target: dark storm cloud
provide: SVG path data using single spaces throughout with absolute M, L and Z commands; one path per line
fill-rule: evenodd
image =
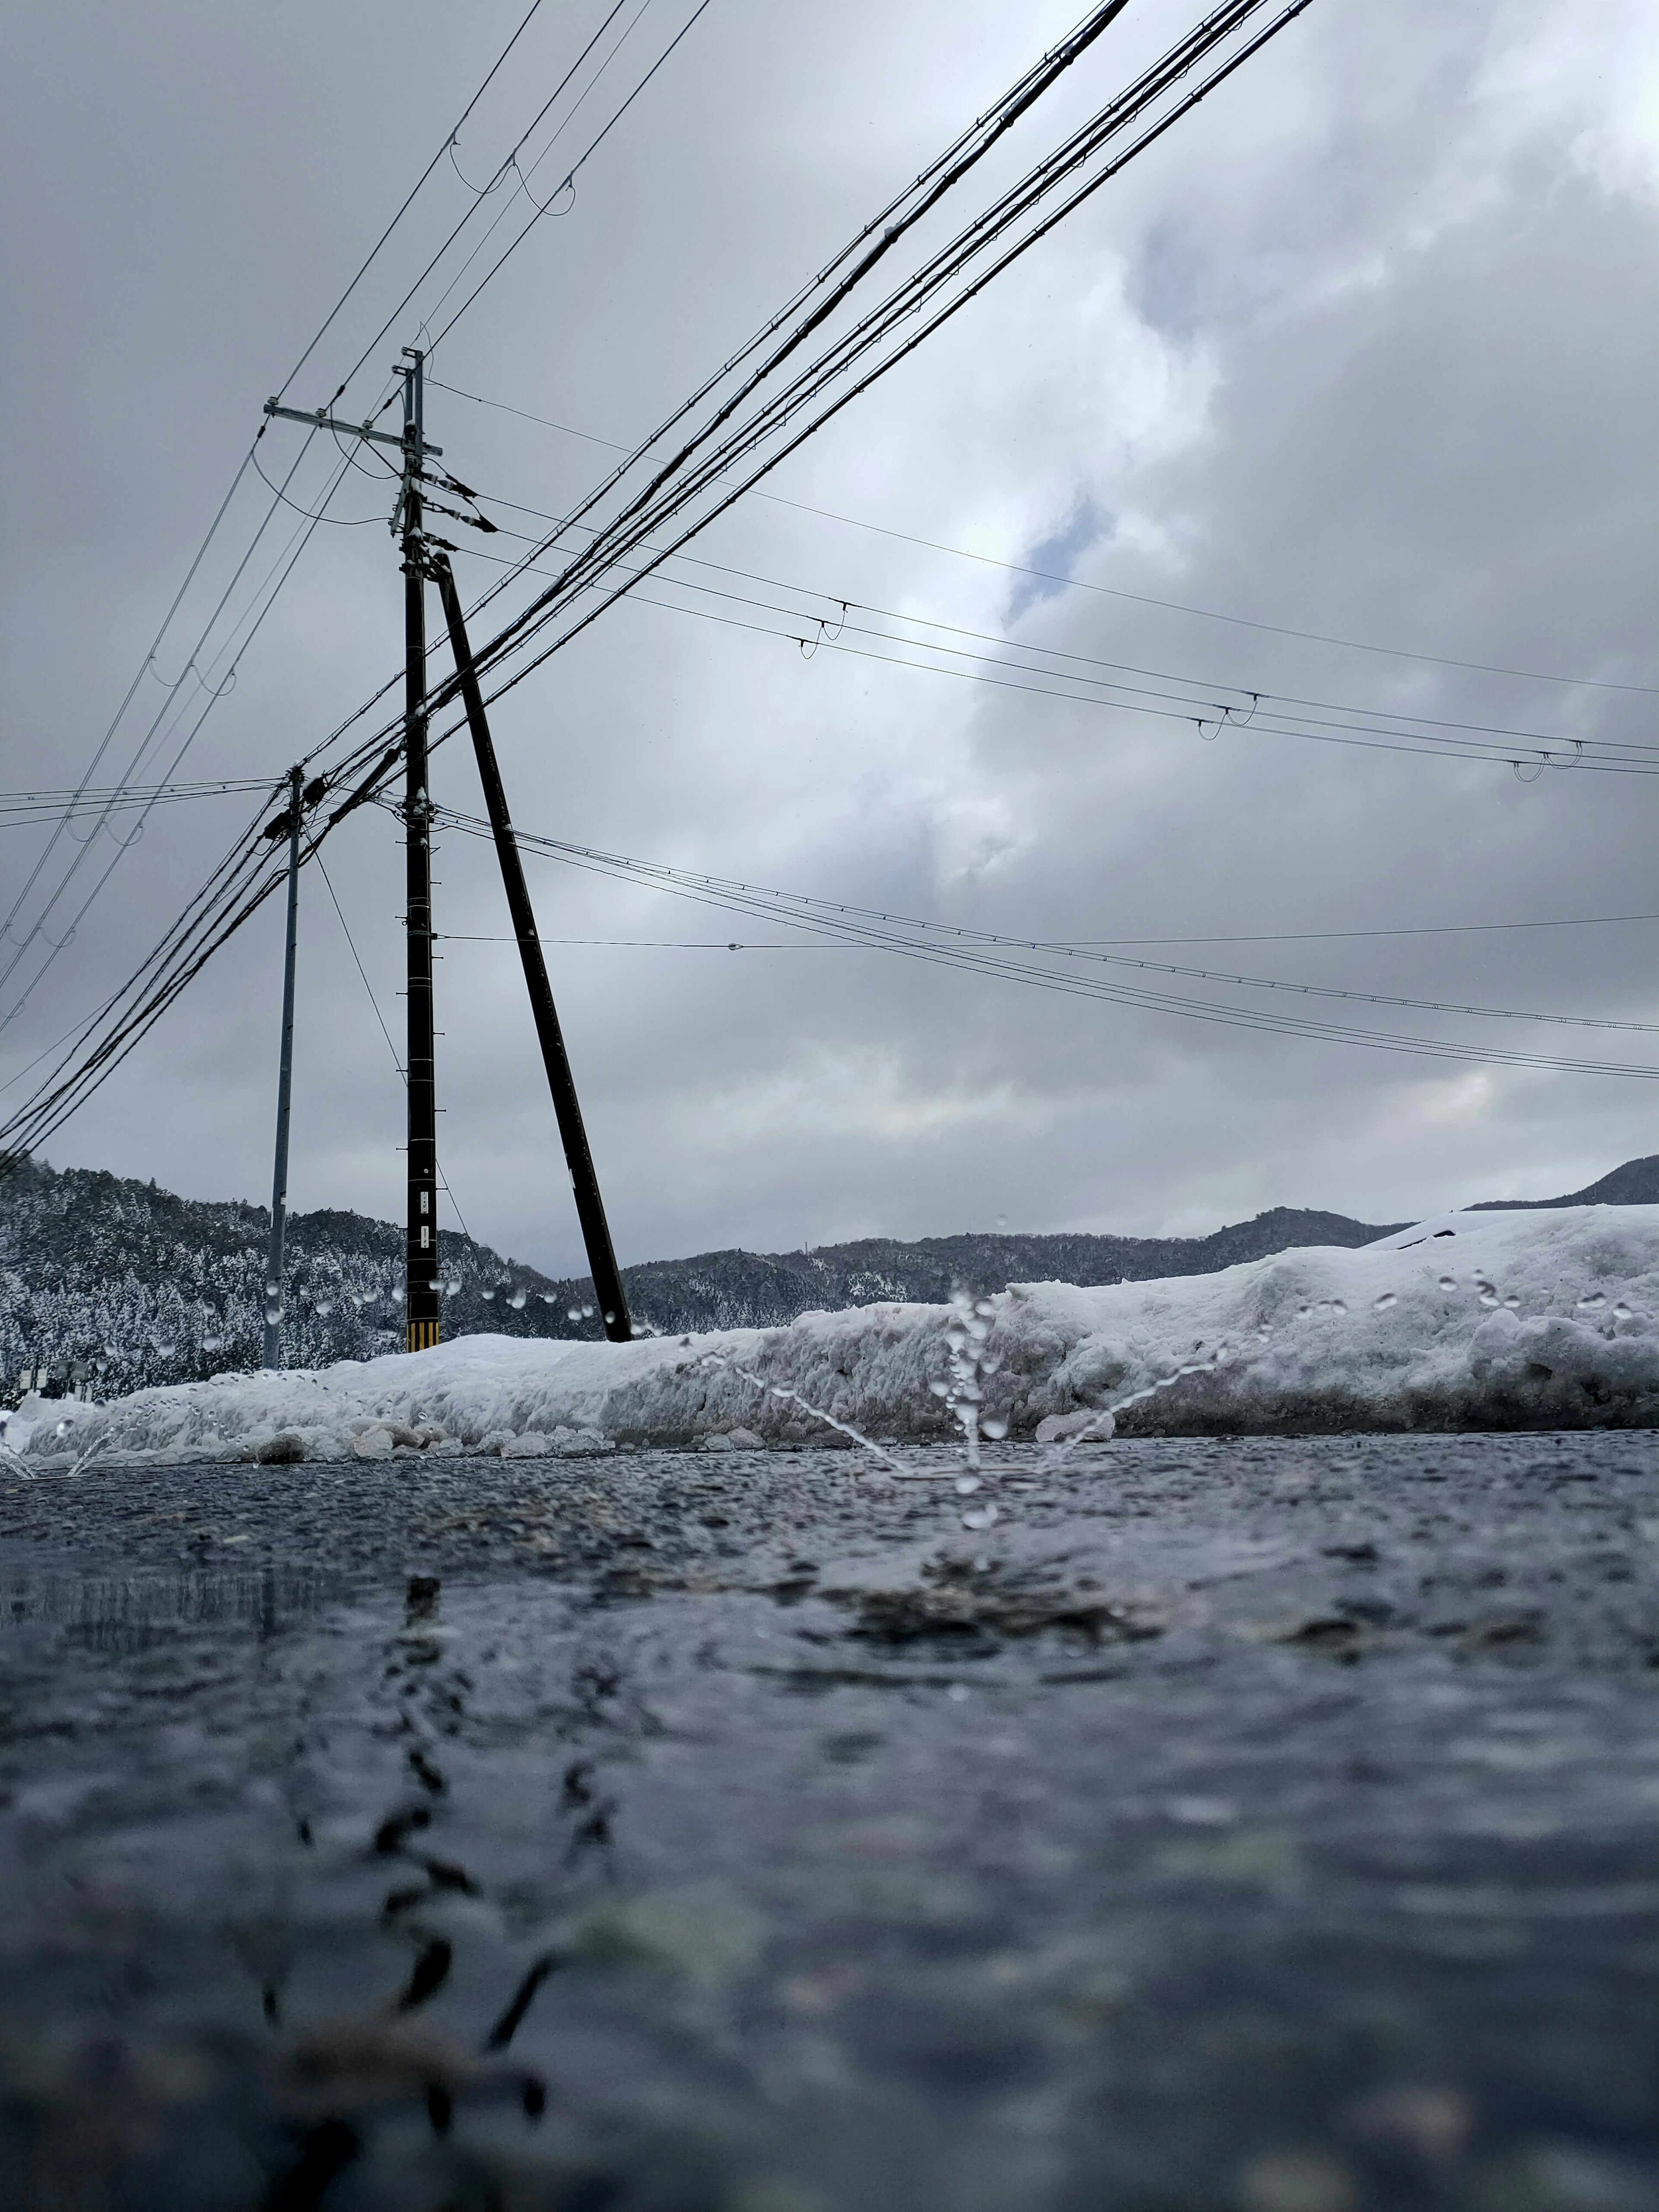
M 752 499 L 696 549 L 712 562 L 854 602 L 1218 684 L 1574 737 L 1652 738 L 1652 698 L 1361 653 L 1146 605 L 1148 599 L 1458 659 L 1651 684 L 1655 179 L 1640 148 L 1638 29 L 1624 11 L 1480 4 L 1375 11 L 1321 0 L 1289 34 L 772 483 L 780 495 L 902 537 Z M 625 853 L 958 924 L 1071 940 L 1376 927 L 1652 910 L 1650 783 L 1418 759 L 1091 708 L 794 646 L 703 619 L 752 609 L 664 586 L 670 606 L 623 606 L 499 708 L 497 741 L 521 823 Z M 1497 1191 L 1565 1188 L 1650 1143 L 1650 1085 L 1393 1057 L 1071 1000 L 857 951 L 662 951 L 581 942 L 549 951 L 623 1256 L 988 1224 L 1200 1228 L 1277 1201 L 1338 1205 L 1380 1218 Z M 86 7 L 8 15 L 8 408 L 27 427 L 6 490 L 9 788 L 67 781 L 88 760 L 272 389 L 518 20 L 512 8 L 289 10 L 281 29 L 241 12 Z M 653 422 L 1064 26 L 1060 9 L 794 10 L 716 0 L 616 151 L 526 246 L 440 353 L 439 380 L 608 439 Z M 520 982 L 504 928 L 489 850 L 451 836 L 440 856 L 441 1145 L 471 1227 L 531 1257 L 566 1265 L 577 1246 Z M 258 1193 L 267 1176 L 279 921 L 266 914 L 50 1150 L 204 1194 Z M 379 488 L 362 480 L 343 511 L 370 520 L 320 534 L 189 757 L 197 774 L 278 773 L 396 665 L 399 589 Z M 1149 951 L 1237 973 L 1468 1003 L 1653 1020 L 1651 929 L 1601 928 Z M 308 878 L 302 936 L 294 1200 L 398 1211 L 401 1090 L 330 899 Z M 46 1044 L 149 943 L 237 827 L 237 806 L 157 815 L 15 1030 L 0 1078 Z M 605 449 L 434 390 L 433 434 L 510 529 L 580 495 Z M 549 939 L 755 939 L 757 926 L 538 860 L 532 885 Z M 382 1012 L 397 1026 L 401 856 L 387 817 L 366 811 L 329 843 L 329 870 Z M 480 179 L 599 9 L 549 19 L 457 151 Z M 324 400 L 465 191 L 444 176 L 363 313 L 295 388 Z M 1652 1039 L 1370 1009 L 1371 1026 L 1650 1060 Z M 1054 134 L 1188 20 L 1158 4 L 1132 8 L 1053 118 Z M 477 811 L 471 761 L 452 746 L 434 771 L 439 797 Z M 728 574 L 683 570 L 710 590 L 769 593 Z M 1072 575 L 1060 591 L 969 554 Z M 3 830 L 8 877 L 34 833 Z

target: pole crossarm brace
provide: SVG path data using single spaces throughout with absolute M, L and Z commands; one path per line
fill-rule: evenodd
M 368 422 L 352 423 L 329 416 L 325 410 L 302 410 L 279 405 L 274 398 L 265 402 L 264 411 L 268 417 L 278 417 L 295 421 L 313 428 L 373 441 L 402 450 L 405 443 L 405 436 L 374 429 Z M 425 455 L 441 455 L 444 448 L 422 439 L 422 450 Z

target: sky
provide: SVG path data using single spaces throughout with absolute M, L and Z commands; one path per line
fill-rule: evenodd
M 531 854 L 526 866 L 620 1259 L 993 1228 L 1195 1234 L 1283 1203 L 1390 1221 L 1484 1197 L 1553 1195 L 1656 1146 L 1653 1080 L 1514 1064 L 1487 1051 L 1659 1068 L 1656 929 L 1656 780 L 1535 764 L 1540 750 L 1659 766 L 1655 723 L 1659 596 L 1659 40 L 1635 3 L 1317 0 L 1274 41 L 709 529 L 641 603 L 624 599 L 492 710 L 504 781 L 520 826 L 575 845 L 939 924 L 1293 985 L 1498 1011 L 1451 1013 L 1111 967 L 1088 973 L 1182 1000 L 1186 1012 L 1089 997 L 817 939 Z M 501 53 L 528 1 L 286 7 L 17 0 L 0 15 L 3 260 L 5 792 L 54 791 L 89 780 L 151 781 L 205 704 L 178 780 L 276 779 L 400 667 L 402 585 L 382 478 L 349 474 L 240 660 L 191 652 L 272 501 L 246 475 L 149 666 L 146 655 L 275 392 Z M 559 178 L 690 16 L 696 0 L 629 0 L 504 180 L 477 197 L 597 29 L 611 0 L 545 0 L 290 388 L 313 408 L 366 356 L 342 411 L 378 404 L 402 345 L 431 340 L 537 203 L 551 204 L 433 355 L 427 429 L 502 531 L 454 556 L 469 598 L 534 535 L 714 369 L 1075 20 L 1052 0 L 708 5 L 564 194 Z M 399 824 L 364 807 L 302 878 L 289 1204 L 402 1214 L 401 958 Z M 472 1232 L 550 1272 L 580 1272 L 580 1243 L 491 849 L 451 830 L 434 862 L 441 1161 Z M 0 823 L 2 1103 L 27 1095 L 26 1067 L 132 969 L 251 818 L 246 793 L 157 805 L 127 850 L 40 815 Z M 45 1151 L 52 1164 L 104 1167 L 204 1199 L 268 1194 L 278 1040 L 283 916 L 270 902 Z M 1198 9 L 1136 0 L 949 204 L 964 221 L 1171 43 Z M 1444 1059 L 1199 1018 L 1243 1007 L 1474 1050 Z M 1490 758 L 1330 741 L 1340 731 L 1448 732 L 1495 732 Z M 461 741 L 434 757 L 434 799 L 477 815 L 476 769 Z M 279 508 L 238 589 L 276 560 L 304 517 Z M 463 243 L 398 312 L 422 265 L 464 215 Z M 286 471 L 303 434 L 274 426 L 258 457 Z M 1053 671 L 1146 686 L 1083 699 Z M 303 502 L 327 482 L 313 453 L 291 487 Z M 106 884 L 64 942 L 64 920 L 112 860 Z

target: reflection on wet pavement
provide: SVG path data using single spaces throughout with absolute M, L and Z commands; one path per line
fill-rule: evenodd
M 1589 1442 L 1530 1539 L 1431 1527 L 1420 1489 L 1376 1502 L 1256 1448 L 1262 1510 L 1249 1520 L 1167 1450 L 1132 1497 L 1119 1480 L 980 1535 L 939 1514 L 861 1540 L 796 1468 L 757 1462 L 767 1534 L 716 1553 L 738 1510 L 698 1510 L 696 1470 L 659 1462 L 677 1512 L 623 1524 L 580 1574 L 453 1569 L 435 1546 L 376 1572 L 281 1561 L 114 1568 L 7 1548 L 0 1659 L 7 1713 L 0 1832 L 0 2202 L 28 2206 L 411 2212 L 489 2206 L 750 2212 L 1652 2212 L 1655 2188 L 1655 1680 L 1629 1588 L 1631 1487 Z M 1533 1637 L 1475 1632 L 1535 1607 Z

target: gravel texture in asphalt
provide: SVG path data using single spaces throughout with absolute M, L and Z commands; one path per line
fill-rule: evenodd
M 891 1480 L 858 1453 L 635 1454 L 570 1462 L 481 1458 L 0 1477 L 0 2205 L 43 2212 L 1655 2212 L 1659 2196 L 1659 1494 L 1651 1432 L 1112 1443 L 1048 1470 L 1035 1449 L 1005 1448 L 975 1486 L 943 1449 L 913 1455 L 928 1481 Z

